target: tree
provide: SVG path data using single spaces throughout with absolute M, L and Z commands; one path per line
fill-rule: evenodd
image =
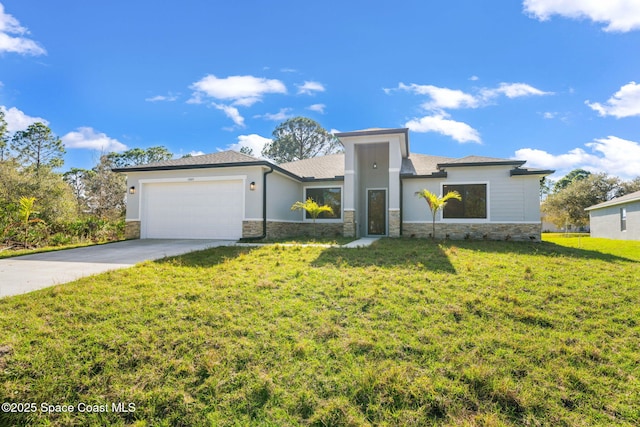
M 101 219 L 108 220 L 116 220 L 121 218 L 125 210 L 125 199 L 126 181 L 124 175 L 115 173 L 111 170 L 114 166 L 110 155 L 102 155 L 99 162 L 85 178 L 85 186 L 84 190 L 86 195 L 88 208 L 91 213 Z
M 316 235 L 316 220 L 320 214 L 325 212 L 330 214 L 334 213 L 332 208 L 328 205 L 323 205 L 321 206 L 311 198 L 308 198 L 304 203 L 299 201 L 296 202 L 292 205 L 291 210 L 303 210 L 307 212 L 313 218 L 313 222 L 314 238 Z
M 416 196 L 425 200 L 427 203 L 432 214 L 432 239 L 435 239 L 435 225 L 436 215 L 438 211 L 444 208 L 449 200 L 454 199 L 459 201 L 463 200 L 461 196 L 457 191 L 451 191 L 443 196 L 438 196 L 425 189 L 416 192 Z
M 262 156 L 269 158 L 278 163 L 290 162 L 338 152 L 340 151 L 340 145 L 339 141 L 319 124 L 311 119 L 303 117 L 296 117 L 287 120 L 276 127 L 272 134 L 273 139 L 270 143 L 266 144 L 262 152 Z
M 622 182 L 621 185 L 620 196 L 632 193 L 638 191 L 640 191 L 640 176 L 637 177 L 627 182 Z
M 573 182 L 584 179 L 590 176 L 592 173 L 583 169 L 575 169 L 570 172 L 566 175 L 557 181 L 554 186 L 553 191 L 556 192 L 560 191 L 565 188 Z
M 75 167 L 62 174 L 63 179 L 70 187 L 76 199 L 79 213 L 83 212 L 87 208 L 86 197 L 86 188 L 87 180 L 95 173 L 94 171 L 81 168 L 75 168 Z
M 242 146 L 239 151 L 240 153 L 252 156 L 254 155 L 253 149 L 250 147 L 246 146 Z
M 597 174 L 589 174 L 586 178 L 574 180 L 564 188 L 551 194 L 546 198 L 541 207 L 542 211 L 546 214 L 548 219 L 557 226 L 561 227 L 567 224 L 579 226 L 584 226 L 588 224 L 589 218 L 589 214 L 584 209 L 590 206 L 610 200 L 620 194 L 620 179 L 616 177 L 610 177 L 603 173 Z
M 14 135 L 11 142 L 11 147 L 16 153 L 16 157 L 23 167 L 34 167 L 37 173 L 43 167 L 57 168 L 63 165 L 63 157 L 65 150 L 62 141 L 53 133 L 49 127 L 40 122 L 36 122 L 23 131 L 17 131 Z
M 173 159 L 173 155 L 165 146 L 155 146 L 145 149 L 135 148 L 119 153 L 114 152 L 106 155 L 114 168 L 119 168 L 136 165 L 141 165 Z
M 0 110 L 0 162 L 4 161 L 8 156 L 8 134 L 7 123 L 5 119 L 5 115 L 4 111 Z

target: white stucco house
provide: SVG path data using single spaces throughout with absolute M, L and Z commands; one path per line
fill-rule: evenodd
M 334 215 L 320 217 L 317 222 L 319 235 L 360 237 L 367 236 L 430 236 L 432 218 L 425 201 L 414 196 L 417 191 L 425 188 L 439 195 L 456 189 L 462 196 L 462 202 L 451 201 L 437 217 L 437 237 L 487 239 L 540 240 L 541 227 L 540 214 L 539 180 L 554 171 L 524 168 L 525 161 L 482 157 L 447 158 L 409 152 L 409 129 L 373 129 L 335 134 L 344 147 L 344 152 L 279 165 L 233 151 L 226 151 L 113 170 L 127 175 L 127 237 L 132 238 L 213 238 L 226 239 L 280 237 L 310 234 L 312 221 L 303 211 L 291 211 L 292 204 L 310 198 L 333 207 Z
M 590 218 L 590 232 L 592 237 L 598 237 L 622 240 L 640 240 L 640 190 L 587 208 Z

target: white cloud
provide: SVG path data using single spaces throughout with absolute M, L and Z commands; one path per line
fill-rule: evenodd
M 115 139 L 108 137 L 105 133 L 99 132 L 90 127 L 80 127 L 75 131 L 70 132 L 60 138 L 67 148 L 88 149 L 97 150 L 101 152 L 125 151 L 127 146 Z
M 170 93 L 167 95 L 159 95 L 151 97 L 145 99 L 145 101 L 150 102 L 159 102 L 163 101 L 170 102 L 176 101 L 179 97 Z
M 223 111 L 225 115 L 233 121 L 237 126 L 241 127 L 245 127 L 244 121 L 244 117 L 240 115 L 238 109 L 232 106 L 221 104 L 212 103 L 212 106 L 217 109 Z
M 294 117 L 290 114 L 291 108 L 281 108 L 278 113 L 268 113 L 261 115 L 257 115 L 253 117 L 258 118 L 263 118 L 267 120 L 278 121 L 283 121 L 288 119 L 289 118 Z
M 496 98 L 503 95 L 510 99 L 520 97 L 549 95 L 553 92 L 546 92 L 524 83 L 506 83 L 502 82 L 497 88 L 484 88 L 476 89 L 477 94 L 472 94 L 456 89 L 443 88 L 431 85 L 424 85 L 399 83 L 397 89 L 384 89 L 385 93 L 389 94 L 394 90 L 401 90 L 413 93 L 417 95 L 427 95 L 431 100 L 421 105 L 425 110 L 432 111 L 436 111 L 450 109 L 473 108 L 483 107 L 487 105 Z
M 326 105 L 324 104 L 314 104 L 307 107 L 308 110 L 320 113 L 320 114 L 324 114 L 325 112 Z
M 311 95 L 317 92 L 325 92 L 325 87 L 321 83 L 313 81 L 306 81 L 301 85 L 296 85 L 298 88 L 298 94 L 304 94 Z
M 224 78 L 218 78 L 213 75 L 208 75 L 190 86 L 191 89 L 195 90 L 192 97 L 188 102 L 193 103 L 202 103 L 204 95 L 219 100 L 232 101 L 232 105 L 243 106 L 250 106 L 260 101 L 265 94 L 274 93 L 287 93 L 286 86 L 279 80 L 262 78 L 251 76 L 231 76 Z
M 640 3 L 636 0 L 523 0 L 524 11 L 542 21 L 548 20 L 552 15 L 560 15 L 568 18 L 577 19 L 588 18 L 595 22 L 601 22 L 606 24 L 604 30 L 610 32 L 615 31 L 626 32 L 640 28 Z
M 498 88 L 490 89 L 483 89 L 481 92 L 481 96 L 486 99 L 492 99 L 500 95 L 503 95 L 511 99 L 519 97 L 532 96 L 541 96 L 554 94 L 551 92 L 547 92 L 543 91 L 524 83 L 500 83 Z
M 11 15 L 4 12 L 4 7 L 0 2 L 0 53 L 5 52 L 10 52 L 34 56 L 47 54 L 45 49 L 36 42 L 22 36 L 30 32 L 25 28 L 21 26 L 18 20 Z
M 238 142 L 234 144 L 229 145 L 227 149 L 238 151 L 243 147 L 247 147 L 252 149 L 254 157 L 261 157 L 261 153 L 263 149 L 266 144 L 271 142 L 271 139 L 263 137 L 254 133 L 249 135 L 242 135 L 238 136 Z
M 474 75 L 470 77 L 469 80 L 474 81 L 480 80 L 479 79 L 479 77 L 475 75 Z
M 619 91 L 614 94 L 605 104 L 585 102 L 589 107 L 598 112 L 600 116 L 614 116 L 618 118 L 636 116 L 640 116 L 640 85 L 633 81 L 621 87 Z
M 50 123 L 46 119 L 39 117 L 32 117 L 27 115 L 20 110 L 14 107 L 8 108 L 8 109 L 4 106 L 0 106 L 0 110 L 5 113 L 5 120 L 7 123 L 7 129 L 9 133 L 13 133 L 17 131 L 24 130 L 29 126 L 37 122 L 40 122 L 46 125 Z
M 584 144 L 592 153 L 582 148 L 574 148 L 566 153 L 555 155 L 542 150 L 525 148 L 515 151 L 515 158 L 527 160 L 526 166 L 556 170 L 556 176 L 562 176 L 574 169 L 581 168 L 593 172 L 603 172 L 628 180 L 640 175 L 640 143 L 623 139 L 613 136 L 609 136 Z
M 432 100 L 421 105 L 428 110 L 450 109 L 467 108 L 475 108 L 479 106 L 479 101 L 472 95 L 459 90 L 438 87 L 431 85 L 423 85 L 413 84 L 407 85 L 399 82 L 398 89 L 414 93 L 420 95 L 428 95 Z
M 202 151 L 198 151 L 193 150 L 188 153 L 191 156 L 198 156 L 206 154 Z
M 482 143 L 479 132 L 465 123 L 449 119 L 449 115 L 443 112 L 440 112 L 434 115 L 410 120 L 404 126 L 415 132 L 434 132 L 448 136 L 461 143 L 471 142 L 476 143 Z

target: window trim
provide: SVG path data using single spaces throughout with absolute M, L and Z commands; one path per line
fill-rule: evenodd
M 344 185 L 310 185 L 308 186 L 303 186 L 302 191 L 302 200 L 305 201 L 307 200 L 307 189 L 319 189 L 340 188 L 340 203 L 341 209 L 339 218 L 317 218 L 316 222 L 333 223 L 342 223 L 344 214 Z M 313 218 L 306 218 L 306 211 L 302 210 L 302 216 L 303 222 L 313 222 Z
M 626 232 L 627 230 L 627 212 L 626 205 L 625 207 L 621 207 L 619 211 L 620 217 L 620 231 L 622 232 Z
M 489 181 L 458 181 L 454 182 L 440 182 L 440 194 L 444 196 L 444 186 L 457 185 L 486 185 L 486 218 L 444 218 L 444 209 L 441 209 L 439 213 L 439 221 L 445 223 L 486 223 L 491 222 L 491 211 L 490 194 L 491 194 Z

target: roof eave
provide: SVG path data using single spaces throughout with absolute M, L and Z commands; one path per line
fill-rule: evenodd
M 448 175 L 446 171 L 441 171 L 437 172 L 434 172 L 430 174 L 401 174 L 400 177 L 402 179 L 409 179 L 430 178 L 447 178 L 447 174 Z
M 555 173 L 555 170 L 533 170 L 521 169 L 515 168 L 510 171 L 510 176 L 520 176 L 537 175 L 541 175 L 546 176 Z
M 494 166 L 514 166 L 519 167 L 526 163 L 526 161 L 499 161 L 477 162 L 471 162 L 449 163 L 440 163 L 436 165 L 439 169 L 443 168 L 452 167 L 471 167 Z
M 136 172 L 159 171 L 182 170 L 198 169 L 217 168 L 240 167 L 256 166 L 263 167 L 268 167 L 290 177 L 303 182 L 303 178 L 287 170 L 267 161 L 255 161 L 253 162 L 238 162 L 222 163 L 206 164 L 184 165 L 151 166 L 145 166 L 145 165 L 121 168 L 113 168 L 112 171 L 118 173 Z

